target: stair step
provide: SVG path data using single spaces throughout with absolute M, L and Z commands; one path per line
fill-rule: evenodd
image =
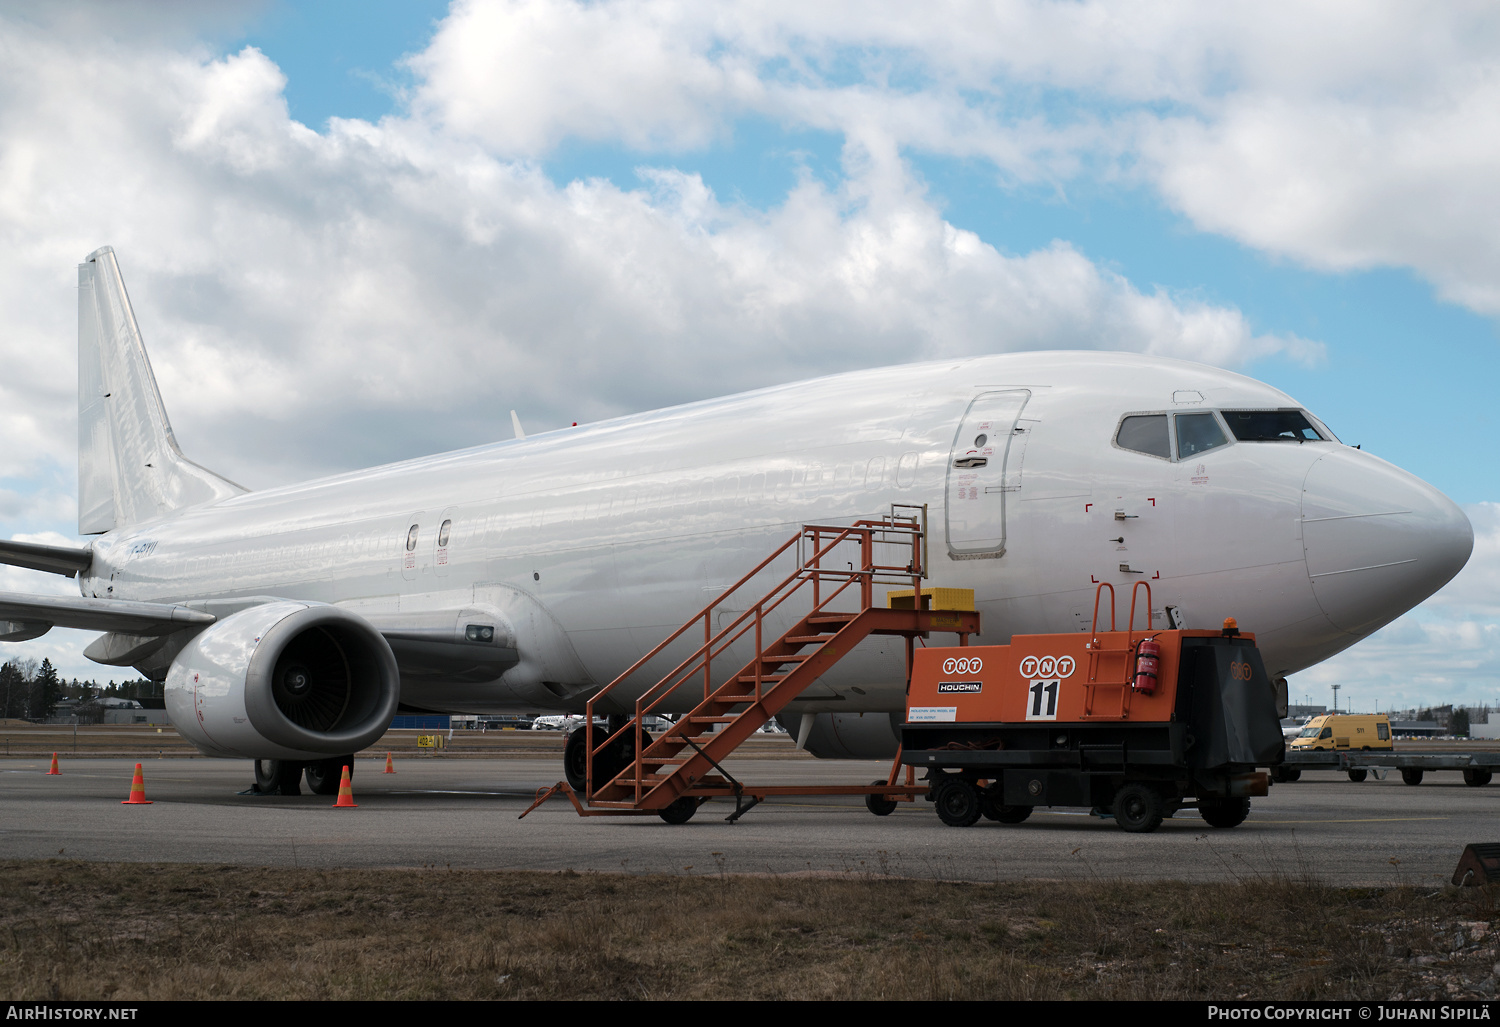
M 692 756 L 653 757 L 648 755 L 641 758 L 641 763 L 646 764 L 659 766 L 670 765 L 680 765 L 686 763 Z
M 720 723 L 731 723 L 739 719 L 739 715 L 725 715 L 721 716 L 705 715 L 700 716 L 690 716 L 687 718 L 690 723 L 703 723 L 707 724 Z
M 808 625 L 821 624 L 847 624 L 856 618 L 860 614 L 852 613 L 821 613 L 808 615 L 807 621 Z
M 817 653 L 799 653 L 795 654 L 791 654 L 768 656 L 761 656 L 761 662 L 768 664 L 776 664 L 805 661 L 812 658 Z
M 788 674 L 780 674 L 774 675 L 762 674 L 760 680 L 763 684 L 770 682 L 780 682 L 790 675 Z M 753 682 L 757 679 L 753 673 L 740 674 L 736 680 L 743 682 Z
M 825 642 L 829 640 L 833 637 L 832 633 L 825 634 L 794 636 L 787 636 L 782 640 L 790 644 L 804 645 L 808 644 Z

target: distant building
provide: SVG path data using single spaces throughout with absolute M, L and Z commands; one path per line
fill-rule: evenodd
M 1402 721 L 1392 720 L 1391 725 L 1392 736 L 1398 738 L 1432 737 L 1440 735 L 1446 732 L 1445 726 L 1435 721 L 1427 720 L 1406 720 Z

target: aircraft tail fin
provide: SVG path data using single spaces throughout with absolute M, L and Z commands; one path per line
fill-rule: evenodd
M 113 250 L 105 246 L 91 254 L 79 268 L 79 534 L 97 534 L 145 521 L 176 510 L 240 494 L 248 491 L 184 458 L 173 435 Z

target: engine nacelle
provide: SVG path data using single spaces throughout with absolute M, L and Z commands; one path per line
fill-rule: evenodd
M 863 713 L 821 713 L 777 718 L 783 727 L 797 739 L 798 747 L 821 759 L 893 759 L 900 745 L 900 725 L 905 715 L 901 713 L 867 712 Z
M 164 689 L 166 709 L 176 729 L 206 755 L 268 759 L 311 760 L 357 752 L 375 742 L 388 728 L 399 701 L 399 672 L 390 646 L 371 624 L 353 613 L 331 606 L 278 601 L 240 611 L 211 625 L 183 648 L 169 667 Z

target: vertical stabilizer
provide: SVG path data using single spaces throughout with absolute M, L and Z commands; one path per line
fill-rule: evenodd
M 97 534 L 149 520 L 175 510 L 244 493 L 245 489 L 187 460 L 176 444 L 112 248 L 105 246 L 89 256 L 79 270 L 79 534 Z

